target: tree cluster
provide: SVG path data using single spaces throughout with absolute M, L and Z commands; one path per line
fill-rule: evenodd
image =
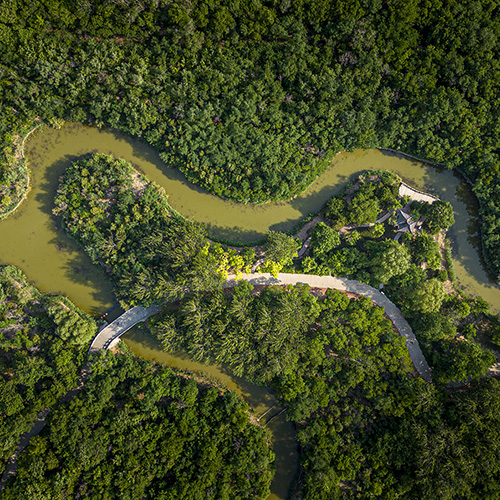
M 248 407 L 232 392 L 222 392 L 214 387 L 202 388 L 192 379 L 174 374 L 171 370 L 126 356 L 110 356 L 94 361 L 91 375 L 81 392 L 51 410 L 46 427 L 31 443 L 21 456 L 16 476 L 8 482 L 2 496 L 7 499 L 32 498 L 77 498 L 138 499 L 143 498 L 168 499 L 265 499 L 268 495 L 273 472 L 274 455 L 270 447 L 270 433 L 267 429 L 250 423 Z
M 373 226 L 376 218 L 387 210 L 402 206 L 406 200 L 402 200 L 398 194 L 399 179 L 389 172 L 367 172 L 326 203 L 322 213 L 326 218 L 327 224 L 321 223 L 315 226 L 312 236 L 309 254 L 299 262 L 303 272 L 321 275 L 345 276 L 365 282 L 375 287 L 383 284 L 391 299 L 398 306 L 414 328 L 418 339 L 434 372 L 434 380 L 443 383 L 466 380 L 484 375 L 495 359 L 494 355 L 477 342 L 477 331 L 484 331 L 488 340 L 495 336 L 495 320 L 487 321 L 485 316 L 484 301 L 467 297 L 458 292 L 454 295 L 448 295 L 442 282 L 448 279 L 445 269 L 441 269 L 442 263 L 439 246 L 434 235 L 454 223 L 451 204 L 437 200 L 431 204 L 412 202 L 409 209 L 414 220 L 425 218 L 421 231 L 414 234 L 407 232 L 399 242 L 393 240 L 395 233 L 395 217 L 394 213 L 385 223 Z M 352 226 L 350 217 L 356 217 L 357 212 L 367 217 L 355 221 L 367 225 L 372 222 L 371 227 Z M 459 319 L 452 311 L 465 307 L 469 312 Z M 463 328 L 470 332 L 463 336 Z M 369 206 L 375 207 L 370 213 Z
M 126 303 L 148 305 L 177 297 L 189 290 L 210 289 L 220 283 L 229 267 L 237 265 L 244 267 L 248 264 L 244 258 L 235 259 L 233 253 L 227 254 L 218 246 L 216 250 L 210 246 L 202 226 L 184 219 L 169 207 L 164 190 L 137 173 L 127 162 L 106 155 L 96 154 L 73 163 L 61 181 L 56 199 L 54 213 L 61 216 L 63 226 L 71 237 L 76 239 L 95 262 L 103 265 L 115 280 L 117 293 Z
M 364 297 L 350 298 L 338 291 L 328 290 L 322 300 L 311 294 L 307 286 L 265 288 L 259 292 L 245 281 L 229 293 L 199 294 L 182 300 L 176 307 L 166 308 L 160 316 L 150 321 L 150 329 L 170 352 L 181 349 L 198 359 L 227 363 L 234 372 L 257 382 L 268 384 L 287 408 L 287 418 L 295 422 L 301 449 L 301 469 L 297 487 L 305 500 L 355 498 L 392 498 L 493 498 L 500 493 L 497 479 L 499 475 L 500 441 L 498 433 L 500 398 L 500 384 L 495 380 L 485 380 L 456 392 L 428 384 L 412 374 L 411 363 L 403 341 L 383 312 Z
M 85 359 L 86 350 L 81 347 L 87 345 L 98 330 L 95 321 L 76 308 L 64 297 L 43 295 L 28 283 L 27 279 L 21 271 L 11 266 L 0 267 L 0 439 L 1 467 L 2 471 L 6 460 L 14 453 L 21 434 L 30 429 L 39 411 L 50 406 L 75 385 L 79 371 Z

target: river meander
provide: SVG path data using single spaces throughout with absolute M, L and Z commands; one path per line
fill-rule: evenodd
M 210 234 L 216 237 L 248 242 L 261 238 L 269 230 L 292 230 L 301 219 L 316 211 L 347 182 L 366 169 L 386 169 L 399 174 L 405 181 L 418 189 L 432 193 L 453 204 L 456 222 L 448 234 L 452 241 L 455 270 L 461 286 L 469 293 L 481 296 L 489 302 L 493 311 L 500 312 L 500 288 L 488 279 L 478 254 L 479 242 L 476 201 L 468 186 L 450 171 L 441 171 L 433 167 L 376 150 L 340 154 L 325 172 L 301 195 L 287 202 L 266 204 L 257 206 L 237 204 L 215 197 L 186 181 L 182 174 L 168 167 L 152 148 L 128 136 L 112 131 L 70 123 L 58 130 L 48 129 L 37 131 L 26 141 L 25 150 L 32 171 L 32 190 L 27 199 L 13 216 L 0 222 L 0 263 L 16 265 L 24 271 L 31 282 L 44 292 L 65 294 L 79 307 L 99 317 L 115 303 L 111 285 L 104 272 L 92 263 L 80 247 L 65 235 L 51 214 L 59 177 L 74 160 L 90 152 L 101 152 L 124 158 L 149 178 L 164 187 L 169 197 L 169 204 L 184 216 L 208 225 Z M 191 371 L 202 371 L 219 380 L 231 389 L 237 390 L 258 411 L 275 403 L 269 392 L 232 377 L 221 368 L 196 364 L 186 358 L 168 356 L 156 345 L 136 332 L 129 332 L 124 340 L 137 355 Z M 273 498 L 284 498 L 297 468 L 297 453 L 292 426 L 282 416 L 272 422 L 277 458 L 277 473 L 273 486 Z

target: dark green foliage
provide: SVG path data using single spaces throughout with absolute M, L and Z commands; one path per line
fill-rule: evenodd
M 451 250 L 449 246 L 449 242 L 450 241 L 446 240 L 446 244 L 444 254 L 446 262 L 447 269 L 448 275 L 448 279 L 454 283 L 458 282 L 457 281 L 456 275 L 454 269 L 454 265 L 452 257 Z
M 79 348 L 88 343 L 98 330 L 95 322 L 83 312 L 78 310 L 66 298 L 55 296 L 45 296 L 29 285 L 26 278 L 21 271 L 10 266 L 0 267 L 0 438 L 1 467 L 3 471 L 4 461 L 14 452 L 21 434 L 30 428 L 36 417 L 37 412 L 52 404 L 75 385 L 79 370 L 85 358 L 86 350 Z
M 425 220 L 423 226 L 430 234 L 437 234 L 440 230 L 449 228 L 455 222 L 453 213 L 453 209 L 450 203 L 439 200 L 435 200 L 432 204 L 426 203 L 412 202 L 411 207 L 411 213 L 416 215 L 415 219 L 425 216 Z
M 426 261 L 428 266 L 430 269 L 437 269 L 440 265 L 441 261 L 441 257 L 439 253 L 439 245 L 431 236 L 424 233 L 419 233 L 415 235 L 411 235 L 410 233 L 406 233 L 409 237 L 409 244 L 413 262 L 419 265 Z
M 500 394 L 497 380 L 484 381 L 469 390 L 449 393 L 410 375 L 408 354 L 403 342 L 381 310 L 364 297 L 354 301 L 338 291 L 328 290 L 323 301 L 307 295 L 307 287 L 265 289 L 256 296 L 250 284 L 243 282 L 229 295 L 211 294 L 183 299 L 177 309 L 164 312 L 162 317 L 150 323 L 151 331 L 160 338 L 169 350 L 182 349 L 198 354 L 200 359 L 225 361 L 235 371 L 258 382 L 268 382 L 287 407 L 287 417 L 296 422 L 301 451 L 300 495 L 305 499 L 359 498 L 357 492 L 364 491 L 364 498 L 439 498 L 442 490 L 451 499 L 470 493 L 472 485 L 479 496 L 464 496 L 479 499 L 487 490 L 493 499 L 500 491 L 496 479 L 499 475 L 500 441 L 498 434 Z M 274 350 L 277 341 L 278 323 L 283 323 L 280 349 Z M 459 473 L 466 466 L 466 482 Z M 482 411 L 481 404 L 490 404 L 492 408 Z M 442 474 L 443 467 L 451 473 L 444 478 Z M 490 460 L 488 466 L 484 465 L 483 454 Z M 466 356 L 461 355 L 459 363 L 466 363 Z
M 433 381 L 444 384 L 455 381 L 462 381 L 483 376 L 495 361 L 495 356 L 486 348 L 476 341 L 477 328 L 481 328 L 490 338 L 494 333 L 494 324 L 485 321 L 482 308 L 475 305 L 476 299 L 445 294 L 442 283 L 435 278 L 425 281 L 425 273 L 412 264 L 409 271 L 406 275 L 393 278 L 387 288 L 391 298 L 401 309 L 413 328 L 425 356 L 433 370 Z
M 404 311 L 412 315 L 416 315 L 420 313 L 429 313 L 438 312 L 440 309 L 446 294 L 443 284 L 435 278 L 420 283 L 408 291 L 403 303 L 404 307 Z
M 265 289 L 259 297 L 252 296 L 253 286 L 243 281 L 235 290 L 230 300 L 220 291 L 207 295 L 198 295 L 185 299 L 176 313 L 165 313 L 163 318 L 151 320 L 153 324 L 153 330 L 168 351 L 184 350 L 196 360 L 227 363 L 236 374 L 259 382 L 268 381 L 280 374 L 289 374 L 295 370 L 300 356 L 305 355 L 311 344 L 306 334 L 310 324 L 313 324 L 320 311 L 317 300 L 308 293 L 307 287 L 291 289 L 287 292 L 278 287 Z
M 219 262 L 214 254 L 209 251 L 209 243 L 201 226 L 181 218 L 169 208 L 164 191 L 135 172 L 127 162 L 98 154 L 74 163 L 67 172 L 59 187 L 54 213 L 62 216 L 63 225 L 70 235 L 78 241 L 94 261 L 103 265 L 117 281 L 117 294 L 129 303 L 147 305 L 183 294 L 187 288 L 193 290 L 212 288 L 220 282 Z
M 307 187 L 327 165 L 337 151 L 359 147 L 390 146 L 450 166 L 460 166 L 472 180 L 482 204 L 486 258 L 496 274 L 500 268 L 498 245 L 500 204 L 499 119 L 495 101 L 499 91 L 497 36 L 499 32 L 498 6 L 471 0 L 436 3 L 305 1 L 282 3 L 246 0 L 228 5 L 224 2 L 108 2 L 100 0 L 85 4 L 35 1 L 6 3 L 0 13 L 0 86 L 3 181 L 11 186 L 18 165 L 13 155 L 13 136 L 38 116 L 49 122 L 62 118 L 116 127 L 148 141 L 158 149 L 168 163 L 181 169 L 188 178 L 216 194 L 245 202 L 289 198 Z
M 2 496 L 7 499 L 81 497 L 120 499 L 181 499 L 217 498 L 236 499 L 267 498 L 272 475 L 273 454 L 269 446 L 270 431 L 249 423 L 248 407 L 238 399 L 235 393 L 222 393 L 214 388 L 201 389 L 194 381 L 175 375 L 168 369 L 122 356 L 109 356 L 106 361 L 99 359 L 100 369 L 93 370 L 82 391 L 69 402 L 61 404 L 51 411 L 46 428 L 30 445 L 20 458 L 17 475 L 7 486 Z
M 323 212 L 324 216 L 329 220 L 333 228 L 339 229 L 343 227 L 349 223 L 347 216 L 347 203 L 344 197 L 333 197 L 326 203 Z
M 439 281 L 443 282 L 448 280 L 448 274 L 446 270 L 444 269 L 438 269 L 436 272 L 436 277 Z
M 355 226 L 374 222 L 382 211 L 390 210 L 401 206 L 398 190 L 401 181 L 399 177 L 387 171 L 377 171 L 373 170 L 360 175 L 353 185 L 349 185 L 344 191 L 327 202 L 323 210 L 325 217 L 331 221 L 333 227 L 338 229 L 347 224 Z
M 450 203 L 438 200 L 428 206 L 426 213 L 426 219 L 424 222 L 424 227 L 432 234 L 437 234 L 440 230 L 449 228 L 454 222 L 453 210 Z

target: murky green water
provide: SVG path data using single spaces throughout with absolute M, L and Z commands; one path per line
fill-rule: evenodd
M 452 240 L 456 274 L 463 288 L 469 293 L 482 296 L 490 303 L 494 311 L 500 312 L 500 288 L 489 281 L 478 256 L 477 207 L 468 187 L 450 172 L 437 169 L 375 150 L 338 155 L 332 166 L 302 195 L 286 203 L 247 206 L 225 201 L 209 194 L 187 182 L 180 173 L 167 167 L 152 148 L 120 133 L 74 124 L 67 124 L 61 129 L 36 131 L 26 144 L 25 151 L 31 165 L 33 188 L 27 200 L 14 216 L 0 222 L 0 263 L 11 263 L 21 268 L 32 282 L 43 291 L 66 295 L 78 306 L 97 315 L 104 313 L 115 302 L 110 284 L 102 270 L 91 263 L 82 250 L 60 230 L 51 214 L 58 178 L 75 159 L 90 152 L 100 152 L 122 157 L 166 189 L 170 204 L 184 216 L 208 224 L 213 235 L 239 241 L 251 241 L 260 238 L 269 230 L 290 230 L 304 217 L 317 210 L 350 179 L 367 169 L 387 169 L 399 174 L 405 181 L 419 189 L 430 192 L 451 203 L 454 207 L 456 222 L 449 234 Z M 238 390 L 258 412 L 274 400 L 270 393 L 229 376 L 222 368 L 199 365 L 181 357 L 169 357 L 146 339 L 132 332 L 126 336 L 127 345 L 141 357 L 150 358 L 188 370 L 209 373 L 229 387 Z M 292 426 L 281 417 L 272 422 L 279 464 L 273 491 L 278 499 L 283 497 L 295 473 L 297 462 L 296 445 Z
M 449 171 L 444 171 L 377 150 L 361 151 L 339 155 L 332 166 L 303 194 L 288 202 L 253 206 L 228 202 L 207 193 L 186 181 L 178 171 L 168 168 L 152 148 L 123 134 L 75 124 L 66 124 L 61 130 L 44 130 L 34 134 L 26 143 L 26 153 L 31 163 L 34 177 L 34 190 L 16 218 L 0 223 L 0 241 L 6 241 L 0 252 L 0 261 L 18 264 L 43 290 L 59 290 L 70 281 L 74 289 L 68 295 L 76 297 L 88 295 L 79 303 L 94 309 L 103 301 L 111 302 L 111 295 L 102 275 L 91 266 L 87 258 L 58 231 L 49 215 L 57 178 L 73 160 L 88 152 L 97 151 L 122 157 L 166 189 L 170 204 L 184 216 L 208 224 L 212 235 L 240 241 L 251 241 L 260 238 L 269 230 L 291 230 L 304 217 L 317 210 L 350 179 L 367 169 L 387 169 L 399 174 L 402 178 L 415 187 L 435 194 L 453 205 L 456 222 L 448 234 L 452 240 L 456 274 L 462 287 L 469 293 L 481 296 L 490 303 L 493 311 L 500 312 L 500 288 L 489 280 L 478 255 L 477 209 L 475 198 L 466 184 Z M 58 244 L 64 251 L 55 251 Z
M 218 365 L 207 365 L 190 360 L 186 355 L 171 355 L 162 350 L 161 344 L 149 335 L 143 334 L 136 327 L 125 334 L 123 338 L 127 346 L 136 356 L 179 369 L 201 374 L 206 378 L 234 391 L 248 403 L 258 417 L 270 408 L 275 407 L 264 419 L 280 411 L 277 399 L 266 389 L 252 384 L 241 378 L 236 377 L 225 367 Z M 286 421 L 285 413 L 269 422 L 268 426 L 273 433 L 273 447 L 276 457 L 276 473 L 272 485 L 272 494 L 268 500 L 274 500 L 285 499 L 298 467 L 299 460 L 294 428 L 291 422 Z

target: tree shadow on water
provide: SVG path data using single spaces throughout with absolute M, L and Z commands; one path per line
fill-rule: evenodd
M 182 182 L 198 193 L 207 193 L 207 191 L 199 186 L 190 182 L 180 170 L 180 162 L 177 164 L 168 164 L 161 158 L 159 150 L 145 141 L 131 135 L 110 128 L 105 131 L 113 136 L 116 141 L 125 143 L 132 148 L 132 153 L 135 158 L 141 162 L 148 163 L 162 173 L 168 180 Z M 136 169 L 143 174 L 147 176 L 147 174 L 141 166 L 135 163 L 134 160 L 130 158 L 126 160 Z M 168 194 L 168 186 L 161 186 L 165 188 Z
M 91 259 L 85 253 L 82 247 L 74 240 L 68 236 L 61 226 L 61 219 L 52 214 L 60 176 L 64 174 L 69 166 L 74 162 L 82 158 L 82 156 L 66 155 L 63 159 L 59 160 L 48 167 L 42 180 L 37 187 L 37 193 L 35 197 L 40 206 L 40 210 L 49 217 L 46 229 L 50 235 L 48 240 L 54 260 L 64 271 L 64 278 L 72 283 L 85 286 L 89 291 L 93 301 L 102 305 L 96 313 L 103 313 L 99 310 L 104 309 L 110 304 L 116 302 L 112 288 L 111 282 L 102 268 L 92 263 Z M 91 304 L 81 303 L 85 301 L 83 297 L 73 297 L 68 297 L 78 305 L 88 310 L 92 308 Z M 64 295 L 68 295 L 65 291 L 65 283 L 54 282 L 53 287 Z

